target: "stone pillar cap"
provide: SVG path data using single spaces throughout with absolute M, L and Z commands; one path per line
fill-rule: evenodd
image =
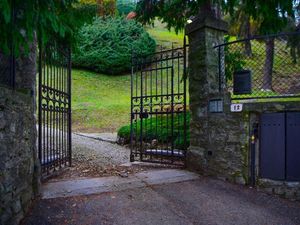
M 185 26 L 185 34 L 188 35 L 198 30 L 206 28 L 211 28 L 217 30 L 222 31 L 226 33 L 228 30 L 228 24 L 224 21 L 213 16 L 208 14 L 209 15 L 198 15 L 195 20 L 191 23 Z

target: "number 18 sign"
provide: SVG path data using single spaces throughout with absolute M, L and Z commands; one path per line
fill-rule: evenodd
M 243 109 L 243 104 L 231 104 L 231 112 L 241 112 Z

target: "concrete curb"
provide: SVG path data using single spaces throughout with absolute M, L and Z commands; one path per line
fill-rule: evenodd
M 106 142 L 113 144 L 117 144 L 117 138 L 114 140 L 113 140 L 109 138 L 101 137 L 101 133 L 97 134 L 80 133 L 79 133 L 75 132 L 73 134 L 83 137 L 92 139 Z
M 46 183 L 42 188 L 42 199 L 49 199 L 63 197 L 79 196 L 84 195 L 98 194 L 108 192 L 120 191 L 137 188 L 146 187 L 150 185 L 156 185 L 163 184 L 174 183 L 193 180 L 199 179 L 199 175 L 194 173 L 183 170 L 175 169 L 162 169 L 164 170 L 159 170 L 143 172 L 135 174 L 125 178 L 113 176 L 112 177 L 94 178 L 90 178 L 74 180 L 63 181 L 53 182 Z

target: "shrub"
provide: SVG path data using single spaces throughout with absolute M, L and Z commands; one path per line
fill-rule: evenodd
M 171 117 L 164 116 L 162 117 L 143 119 L 143 142 L 151 143 L 153 139 L 157 140 L 159 144 L 165 143 L 170 141 L 172 132 L 171 127 Z M 190 123 L 190 114 L 188 110 L 186 118 L 187 131 L 186 136 L 187 134 L 187 144 L 188 146 L 184 146 L 183 139 L 182 137 L 184 133 L 184 127 L 183 118 L 184 120 L 183 114 L 174 115 L 174 128 L 173 132 L 174 140 L 174 148 L 182 149 L 189 146 L 190 139 L 189 125 Z M 118 136 L 124 140 L 124 143 L 130 143 L 130 124 L 120 128 L 118 131 Z M 140 132 L 140 121 L 133 123 L 133 135 L 139 138 Z
M 141 56 L 155 52 L 156 43 L 155 42 L 144 29 L 141 25 L 133 20 L 126 20 L 122 18 L 107 18 L 103 19 L 96 17 L 92 24 L 83 26 L 78 33 L 77 38 L 78 47 L 73 56 L 73 66 L 85 68 L 98 72 L 109 74 L 118 74 L 129 71 L 131 67 L 131 55 L 133 49 L 136 55 L 137 54 Z

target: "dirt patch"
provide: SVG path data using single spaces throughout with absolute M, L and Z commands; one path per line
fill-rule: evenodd
M 116 176 L 127 177 L 128 175 L 148 170 L 147 169 L 147 168 L 138 167 L 136 166 L 132 167 L 128 167 L 119 165 L 103 166 L 103 168 L 101 165 L 95 166 L 95 164 L 87 162 L 84 162 L 77 159 L 73 159 L 72 166 L 64 169 L 65 170 L 62 170 L 60 174 L 55 177 L 53 177 L 48 181 L 64 180 L 69 179 L 84 178 L 82 177 L 89 178 L 101 177 Z
M 146 170 L 147 169 L 140 166 L 132 166 L 134 167 L 123 166 L 121 165 L 129 162 L 130 150 L 129 148 L 112 143 L 104 141 L 96 140 L 95 138 L 87 137 L 80 135 L 72 134 L 72 166 L 64 169 L 54 177 L 50 178 L 50 180 L 72 179 L 76 178 L 87 177 L 92 177 L 121 176 L 127 176 L 134 173 Z

